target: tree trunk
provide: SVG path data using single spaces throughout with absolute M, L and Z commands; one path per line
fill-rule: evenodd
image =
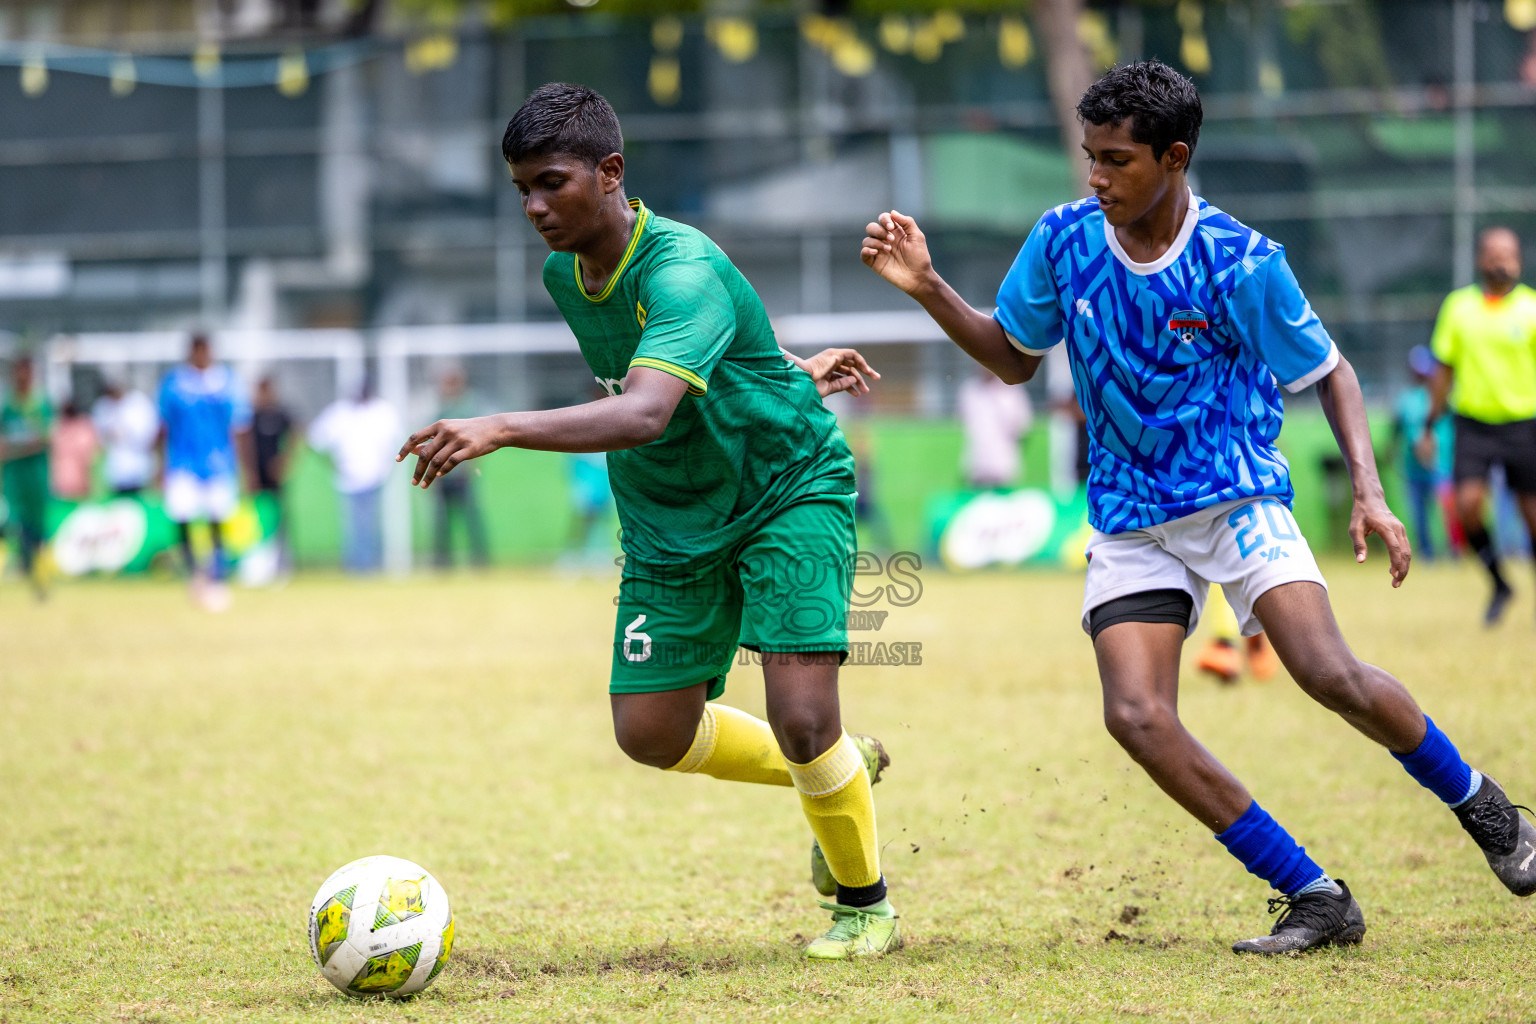
M 1062 143 L 1080 193 L 1086 195 L 1088 191 L 1086 166 L 1080 155 L 1081 133 L 1075 109 L 1083 94 L 1095 79 L 1090 54 L 1078 35 L 1078 25 L 1085 9 L 1085 0 L 1036 0 L 1034 9 L 1043 40 L 1049 89 Z

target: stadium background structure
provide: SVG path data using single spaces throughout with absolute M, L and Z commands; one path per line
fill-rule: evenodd
M 331 400 L 363 359 L 378 358 L 383 389 L 408 418 L 428 414 L 441 362 L 461 359 L 479 399 L 502 408 L 541 408 L 585 398 L 589 376 L 573 348 L 550 334 L 555 313 L 538 279 L 545 248 L 526 226 L 496 149 L 505 118 L 533 84 L 577 76 L 613 98 L 628 130 L 629 192 L 715 237 L 752 281 L 790 343 L 813 338 L 868 345 L 886 377 L 866 408 L 879 490 L 900 546 L 922 546 L 925 504 L 954 481 L 954 411 L 964 358 L 856 262 L 856 238 L 871 211 L 892 206 L 919 216 L 952 280 L 969 300 L 986 304 L 1039 211 L 1076 194 L 1049 94 L 1038 15 L 974 9 L 831 18 L 751 5 L 733 17 L 594 11 L 488 27 L 467 13 L 449 25 L 394 19 L 358 40 L 310 30 L 208 43 L 193 25 L 148 36 L 71 36 L 70 13 L 89 3 L 0 3 L 0 117 L 0 209 L 9 229 L 0 260 L 0 320 L 17 333 L 0 353 L 44 347 L 51 393 L 91 400 L 105 369 L 128 366 L 144 391 L 175 357 L 163 339 L 199 327 L 218 332 L 221 358 L 277 375 L 280 392 L 302 422 Z M 1206 124 L 1195 163 L 1196 187 L 1214 203 L 1285 243 L 1301 282 L 1382 413 L 1446 291 L 1469 280 L 1474 229 L 1501 221 L 1536 240 L 1536 122 L 1529 4 L 1436 0 L 1321 5 L 1183 0 L 1177 4 L 1089 3 L 1078 28 L 1095 64 L 1157 54 L 1192 74 L 1205 95 Z M 492 542 L 502 560 L 541 559 L 557 544 L 564 503 L 558 462 L 519 454 L 487 463 L 485 497 L 509 513 Z M 1327 544 L 1325 487 L 1317 486 L 1326 434 L 1309 398 L 1292 405 L 1283 444 L 1295 463 L 1304 529 Z M 298 553 L 305 562 L 326 562 L 335 527 L 318 466 L 297 465 Z M 397 494 L 390 511 L 393 564 L 399 568 L 424 517 Z M 1059 423 L 1027 440 L 1031 484 L 1047 479 L 1046 437 Z M 119 349 L 110 361 L 63 364 L 107 333 Z M 1067 390 L 1064 372 L 1029 385 L 1038 410 Z M 1347 62 L 1337 55 L 1341 24 L 1356 24 Z M 333 341 L 354 354 L 318 356 Z M 64 11 L 52 22 L 18 11 Z
M 560 356 L 575 352 L 575 341 L 562 322 L 536 324 L 392 328 L 371 337 L 345 329 L 214 332 L 213 344 L 251 384 L 259 372 L 305 383 L 311 399 L 320 388 L 324 401 L 349 393 L 369 365 L 376 367 L 379 393 L 416 423 L 435 416 L 435 392 L 414 384 L 435 384 L 434 367 L 492 357 Z M 931 556 L 935 542 L 931 529 L 936 503 L 964 489 L 960 463 L 962 431 L 953 417 L 925 418 L 854 411 L 855 428 L 869 436 L 877 500 L 896 548 Z M 513 450 L 476 464 L 492 559 L 501 563 L 543 563 L 557 558 L 567 540 L 571 515 L 564 455 Z M 1319 408 L 1305 397 L 1291 401 L 1281 439 L 1298 495 L 1293 513 L 1318 550 L 1347 550 L 1348 490 L 1332 434 Z M 43 386 L 58 390 L 69 375 L 124 374 L 153 393 L 152 381 L 185 354 L 186 335 L 178 332 L 80 334 L 56 337 L 42 348 Z M 923 313 L 792 316 L 775 322 L 781 342 L 805 355 L 832 344 L 857 344 L 884 373 L 883 356 L 915 344 L 886 340 L 892 337 L 923 339 L 917 344 L 947 344 Z M 335 565 L 341 552 L 340 513 L 327 462 L 301 444 L 286 489 L 289 540 L 297 566 Z M 384 528 L 386 567 L 397 574 L 429 561 L 433 510 L 430 496 L 412 490 L 403 471 L 386 485 Z M 1025 486 L 1060 491 L 1051 417 L 1040 416 L 1024 440 Z M 1380 468 L 1390 501 L 1398 507 L 1402 485 L 1395 460 L 1380 459 Z M 1386 447 L 1391 419 L 1379 415 L 1372 426 L 1379 450 Z

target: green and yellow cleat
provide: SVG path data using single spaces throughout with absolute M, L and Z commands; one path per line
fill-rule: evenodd
M 863 758 L 872 785 L 879 782 L 884 769 L 890 766 L 890 757 L 878 739 L 864 734 L 849 734 L 850 739 L 858 749 Z M 813 886 L 820 895 L 827 897 L 836 897 L 837 885 L 818 843 L 814 838 L 811 853 L 811 878 Z
M 820 902 L 820 906 L 833 914 L 833 924 L 829 931 L 809 944 L 804 954 L 807 959 L 828 961 L 880 956 L 899 950 L 903 945 L 896 913 L 887 900 L 870 907 L 856 908 L 834 903 Z

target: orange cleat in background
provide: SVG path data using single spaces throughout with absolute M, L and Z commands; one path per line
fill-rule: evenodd
M 1262 682 L 1271 680 L 1279 669 L 1280 663 L 1277 655 L 1266 634 L 1262 633 L 1246 638 L 1248 667 L 1255 679 Z
M 1242 669 L 1242 656 L 1230 641 L 1218 638 L 1212 640 L 1201 650 L 1196 663 L 1199 670 L 1211 675 L 1224 684 L 1233 684 L 1239 679 Z

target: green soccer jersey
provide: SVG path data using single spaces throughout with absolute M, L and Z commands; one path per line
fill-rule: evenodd
M 40 530 L 44 510 L 49 496 L 49 456 L 46 448 L 28 455 L 10 455 L 0 467 L 0 490 L 10 505 L 12 515 L 31 528 Z M 22 446 L 32 446 L 49 438 L 52 420 L 52 407 L 35 389 L 28 397 L 20 398 L 12 394 L 0 406 L 0 443 L 18 449 Z
M 604 390 L 616 395 L 631 366 L 657 369 L 686 381 L 689 389 L 660 438 L 648 445 L 607 454 L 610 477 L 623 531 L 622 546 L 630 560 L 657 567 L 701 561 L 726 554 L 779 511 L 809 495 L 854 493 L 853 459 L 833 414 L 825 408 L 810 377 L 783 359 L 760 298 L 723 252 L 699 230 L 655 215 L 637 199 L 631 199 L 637 218 L 629 247 L 600 294 L 587 293 L 575 254 L 552 252 L 544 267 L 544 284 L 578 340 L 582 354 Z

